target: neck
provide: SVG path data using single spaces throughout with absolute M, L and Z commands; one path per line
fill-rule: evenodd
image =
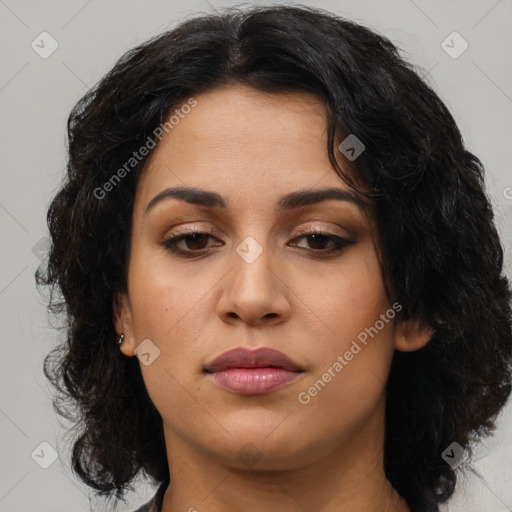
M 258 512 L 277 509 L 283 512 L 303 512 L 310 509 L 319 512 L 409 512 L 409 507 L 385 477 L 383 461 L 383 436 L 375 436 L 375 425 L 366 425 L 350 441 L 336 446 L 312 462 L 285 470 L 262 470 L 240 469 L 235 461 L 231 464 L 224 459 L 202 452 L 168 429 L 165 433 L 170 472 L 170 485 L 164 497 L 162 512 L 194 511 L 223 512 Z M 383 422 L 383 408 L 372 421 Z

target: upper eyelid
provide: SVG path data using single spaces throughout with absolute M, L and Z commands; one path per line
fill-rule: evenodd
M 337 241 L 349 245 L 356 243 L 353 238 L 333 233 L 327 230 L 319 229 L 316 227 L 312 227 L 302 230 L 294 236 L 291 241 L 293 241 L 304 238 L 316 234 L 322 235 L 328 237 L 332 240 Z M 219 240 L 219 238 L 216 234 L 204 229 L 195 229 L 191 228 L 182 232 L 172 233 L 164 237 L 161 243 L 166 246 L 175 245 L 181 242 L 189 236 L 193 236 L 195 234 L 201 234 Z M 200 250 L 206 250 L 206 248 Z
M 162 239 L 167 240 L 178 237 L 196 234 L 206 234 L 217 238 L 223 234 L 214 229 L 202 228 L 187 228 L 182 231 L 174 232 L 172 230 L 165 235 Z M 300 230 L 299 232 L 295 234 L 294 238 L 305 235 L 310 234 L 322 234 L 335 237 L 344 238 L 348 238 L 344 235 L 338 234 L 332 232 L 332 230 L 320 228 L 317 226 L 310 226 Z
M 302 225 L 297 229 L 301 232 L 306 232 L 312 230 L 324 231 L 328 234 L 339 236 L 351 236 L 355 227 L 351 227 L 337 223 L 332 220 L 318 219 L 310 219 L 300 224 L 308 224 L 305 226 Z M 190 221 L 190 227 L 182 227 L 183 231 L 180 231 L 180 224 L 173 225 L 165 230 L 165 233 L 175 232 L 178 234 L 193 232 L 205 232 L 214 236 L 227 236 L 227 230 L 223 228 L 213 227 L 201 225 L 194 225 L 194 221 Z M 337 229 L 345 231 L 346 235 L 331 232 Z M 330 224 L 332 227 L 321 226 L 317 223 Z M 294 231 L 298 228 L 294 227 L 288 231 Z

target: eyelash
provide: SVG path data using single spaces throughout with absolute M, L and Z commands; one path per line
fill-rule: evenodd
M 340 252 L 348 246 L 353 245 L 355 242 L 346 239 L 321 230 L 313 229 L 309 231 L 305 232 L 293 239 L 294 240 L 311 237 L 313 235 L 320 235 L 329 238 L 335 242 L 335 247 L 328 249 L 322 249 L 318 250 L 312 249 L 308 249 L 317 255 L 324 256 L 328 256 Z M 184 250 L 177 247 L 177 244 L 181 241 L 189 237 L 196 235 L 205 235 L 209 237 L 214 237 L 213 233 L 197 230 L 191 230 L 169 238 L 162 243 L 169 251 L 179 256 L 187 257 L 192 253 L 200 253 L 206 251 L 207 248 L 196 250 Z

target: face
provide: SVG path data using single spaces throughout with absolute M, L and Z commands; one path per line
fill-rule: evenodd
M 144 381 L 152 401 L 162 417 L 168 447 L 184 447 L 243 468 L 243 450 L 258 454 L 252 463 L 261 468 L 292 468 L 319 460 L 338 449 L 356 448 L 383 432 L 384 388 L 394 350 L 415 350 L 427 342 L 429 338 L 411 324 L 398 324 L 395 317 L 402 305 L 388 303 L 376 252 L 376 237 L 371 214 L 356 199 L 331 166 L 326 149 L 326 116 L 321 102 L 309 94 L 266 94 L 243 86 L 229 86 L 196 96 L 197 104 L 165 133 L 139 180 L 134 207 L 127 294 L 120 296 L 115 308 L 115 328 L 126 337 L 121 349 L 128 357 L 137 352 Z M 251 351 L 265 346 L 281 352 L 294 362 L 300 372 L 264 368 L 212 373 L 204 372 L 219 355 L 238 346 Z M 338 196 L 316 201 L 282 200 L 297 191 L 314 192 L 334 188 Z M 213 199 L 203 194 L 196 200 L 168 191 L 186 187 L 216 194 Z

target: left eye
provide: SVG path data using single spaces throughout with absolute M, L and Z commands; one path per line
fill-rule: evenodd
M 331 234 L 317 231 L 312 231 L 314 232 L 305 233 L 293 240 L 310 239 L 309 244 L 313 244 L 312 249 L 318 252 L 328 253 L 343 249 L 345 247 L 352 244 L 352 242 L 336 235 Z M 317 246 L 325 246 L 327 242 L 332 242 L 331 248 L 319 247 Z
M 181 255 L 187 255 L 194 252 L 199 252 L 207 248 L 207 243 L 210 238 L 216 238 L 211 233 L 196 231 L 191 231 L 170 238 L 164 241 L 163 245 L 172 252 Z M 340 251 L 347 246 L 352 245 L 354 242 L 329 233 L 317 231 L 312 231 L 301 235 L 292 240 L 309 239 L 308 245 L 314 244 L 310 249 L 302 247 L 302 249 L 310 250 L 315 253 L 329 254 L 335 252 Z M 180 242 L 185 242 L 185 248 L 179 246 Z M 329 243 L 332 244 L 330 248 L 324 246 Z

